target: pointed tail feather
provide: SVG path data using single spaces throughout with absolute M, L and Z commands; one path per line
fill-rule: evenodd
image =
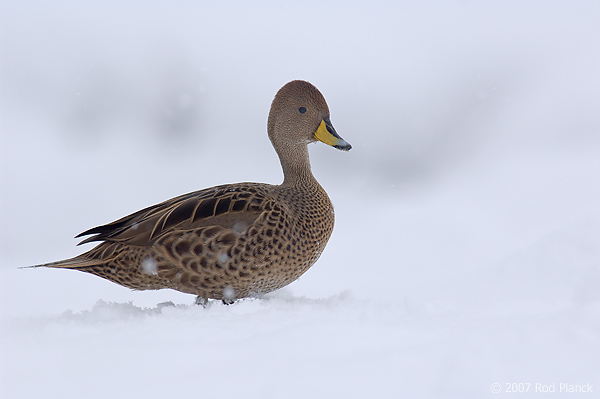
M 80 257 L 77 257 L 68 259 L 49 263 L 35 265 L 31 266 L 21 267 L 21 269 L 28 268 L 48 267 L 53 268 L 78 269 L 80 269 L 92 266 L 97 266 L 105 263 L 105 261 Z

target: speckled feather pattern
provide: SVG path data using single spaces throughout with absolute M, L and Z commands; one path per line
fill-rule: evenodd
M 269 292 L 287 285 L 296 280 L 317 261 L 331 236 L 334 225 L 334 211 L 329 197 L 310 172 L 306 143 L 314 141 L 314 132 L 321 120 L 329 120 L 329 112 L 324 99 L 318 90 L 307 82 L 293 81 L 282 88 L 274 99 L 269 118 L 269 136 L 280 158 L 284 172 L 284 183 L 280 185 L 253 183 L 240 183 L 217 186 L 183 195 L 137 212 L 111 223 L 88 230 L 78 236 L 92 235 L 82 243 L 98 241 L 102 242 L 91 250 L 77 257 L 40 266 L 74 269 L 93 274 L 129 288 L 142 290 L 170 288 L 204 298 L 222 299 L 228 301 Z M 308 116 L 297 115 L 298 104 L 309 109 Z
M 114 237 L 79 257 L 80 261 L 93 265 L 71 268 L 91 273 L 127 287 L 139 290 L 170 288 L 205 298 L 234 299 L 269 292 L 289 284 L 298 278 L 317 261 L 333 231 L 334 219 L 333 207 L 325 191 L 318 185 L 303 193 L 264 184 L 241 183 L 222 186 L 189 194 L 174 204 L 172 209 L 188 213 L 178 215 L 182 220 L 155 236 L 151 246 L 134 246 L 120 242 Z M 257 216 L 252 224 L 248 224 L 245 218 L 236 219 L 236 213 L 243 214 L 249 210 Z M 198 208 L 211 215 L 203 218 L 199 226 L 193 226 Z M 210 219 L 221 218 L 225 213 L 230 217 L 226 227 L 212 223 Z M 130 226 L 142 225 L 144 221 L 133 218 Z M 235 298 L 223 298 L 228 291 Z M 196 207 L 189 206 L 189 201 L 196 201 Z M 292 201 L 282 201 L 283 197 Z

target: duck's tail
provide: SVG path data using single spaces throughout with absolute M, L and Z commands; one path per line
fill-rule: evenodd
M 82 269 L 87 267 L 98 266 L 106 262 L 105 261 L 96 259 L 91 259 L 78 256 L 76 257 L 64 260 L 30 266 L 20 267 L 21 269 L 32 268 L 46 267 L 53 268 L 76 269 Z

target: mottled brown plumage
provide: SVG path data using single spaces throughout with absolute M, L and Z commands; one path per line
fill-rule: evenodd
M 211 298 L 229 301 L 272 291 L 293 282 L 316 262 L 326 245 L 334 227 L 334 211 L 327 194 L 312 175 L 306 145 L 318 140 L 347 151 L 352 147 L 338 136 L 329 120 L 329 110 L 321 93 L 307 81 L 292 81 L 282 87 L 273 100 L 268 120 L 268 135 L 279 156 L 284 173 L 284 182 L 280 185 L 245 183 L 223 185 L 186 194 L 144 209 L 109 224 L 91 229 L 77 236 L 92 235 L 81 243 L 101 241 L 95 248 L 77 257 L 40 266 L 73 269 L 91 273 L 130 288 L 140 290 L 170 288 L 206 299 Z

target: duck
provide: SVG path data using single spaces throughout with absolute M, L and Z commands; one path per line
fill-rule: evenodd
M 110 223 L 89 229 L 76 236 L 86 238 L 77 245 L 100 242 L 92 249 L 74 258 L 33 266 L 76 270 L 92 274 L 134 290 L 172 289 L 197 296 L 196 303 L 204 303 L 210 299 L 220 300 L 228 304 L 242 298 L 261 296 L 290 284 L 304 274 L 320 257 L 334 229 L 334 208 L 328 195 L 312 174 L 307 144 L 321 142 L 340 150 L 348 151 L 353 147 L 338 135 L 331 122 L 329 109 L 324 97 L 316 87 L 307 81 L 295 80 L 284 85 L 276 94 L 272 102 L 267 122 L 268 136 L 279 158 L 284 177 L 280 185 L 248 182 L 221 185 L 185 194 L 141 210 Z

